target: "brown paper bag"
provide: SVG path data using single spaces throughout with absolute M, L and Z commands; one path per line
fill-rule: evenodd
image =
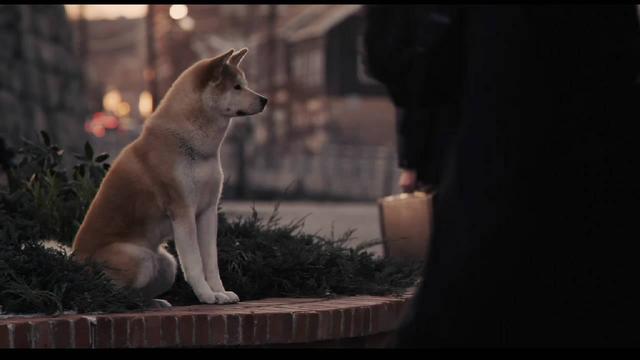
M 416 192 L 384 197 L 378 200 L 381 230 L 384 246 L 385 256 L 395 258 L 424 260 L 427 254 L 431 231 L 432 217 L 432 193 Z

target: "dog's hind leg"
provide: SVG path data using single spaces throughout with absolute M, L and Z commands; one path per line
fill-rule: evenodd
M 174 283 L 177 267 L 175 258 L 160 246 L 156 252 L 148 248 L 129 243 L 115 243 L 104 248 L 94 255 L 94 259 L 103 266 L 106 274 L 119 286 L 127 286 L 140 290 L 143 296 L 149 300 L 169 290 Z M 157 304 L 167 306 L 166 301 Z
M 153 298 L 170 290 L 174 283 L 177 270 L 177 264 L 173 256 L 167 252 L 165 248 L 161 246 L 154 255 L 153 262 L 154 267 L 153 274 L 145 285 L 140 288 L 144 296 L 148 298 Z M 155 302 L 162 307 L 166 307 L 169 303 L 163 300 L 161 301 L 156 299 Z

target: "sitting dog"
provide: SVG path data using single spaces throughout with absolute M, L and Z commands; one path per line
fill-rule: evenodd
M 268 99 L 248 88 L 244 73 L 238 67 L 248 49 L 236 52 L 232 49 L 215 58 L 201 60 L 183 72 L 173 84 L 156 110 L 145 123 L 141 136 L 127 146 L 115 160 L 103 181 L 74 240 L 72 251 L 73 258 L 81 262 L 91 260 L 103 265 L 106 273 L 118 286 L 127 286 L 139 289 L 146 298 L 151 299 L 169 290 L 174 283 L 177 268 L 175 258 L 165 250 L 167 240 L 174 240 L 184 275 L 200 302 L 211 304 L 226 304 L 239 302 L 239 298 L 235 293 L 225 290 L 219 274 L 217 246 L 218 205 L 223 185 L 223 173 L 220 161 L 220 150 L 233 117 L 256 114 L 264 110 Z M 157 305 L 171 306 L 163 300 L 155 300 Z

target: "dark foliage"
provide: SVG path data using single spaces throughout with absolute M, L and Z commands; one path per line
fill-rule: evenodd
M 8 170 L 8 186 L 0 190 L 0 304 L 4 312 L 21 313 L 59 313 L 63 311 L 92 312 L 119 312 L 140 309 L 146 305 L 136 290 L 116 288 L 96 264 L 80 265 L 70 260 L 64 251 L 43 247 L 43 240 L 56 240 L 69 246 L 102 180 L 109 168 L 106 154 L 95 155 L 91 146 L 87 143 L 83 154 L 76 154 L 77 163 L 70 172 L 62 167 L 63 150 L 52 144 L 47 134 L 42 132 L 40 144 L 24 140 L 24 146 L 2 161 Z M 220 212 L 218 244 L 221 275 L 226 288 L 234 291 L 244 300 L 272 297 L 293 296 L 299 297 L 365 294 L 389 294 L 399 292 L 414 284 L 420 272 L 421 263 L 403 263 L 386 259 L 377 259 L 365 251 L 366 246 L 351 249 L 345 245 L 353 233 L 349 232 L 337 239 L 327 239 L 302 232 L 303 221 L 285 225 L 279 224 L 277 209 L 269 219 L 260 219 L 254 210 L 253 216 L 229 220 Z M 187 305 L 199 303 L 179 271 L 174 288 L 162 297 L 177 305 Z M 175 255 L 175 249 L 171 243 L 170 249 Z M 6 148 L 5 155 L 14 151 Z

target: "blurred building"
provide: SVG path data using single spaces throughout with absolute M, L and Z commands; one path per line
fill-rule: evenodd
M 317 153 L 327 144 L 339 144 L 375 146 L 393 146 L 394 140 L 391 135 L 394 129 L 393 118 L 394 109 L 387 96 L 383 86 L 367 76 L 362 65 L 361 41 L 364 28 L 363 10 L 361 5 L 307 5 L 298 7 L 296 12 L 286 11 L 276 12 L 277 19 L 270 24 L 275 28 L 270 31 L 268 18 L 261 30 L 253 33 L 249 45 L 254 55 L 247 60 L 248 74 L 259 90 L 270 95 L 271 101 L 268 111 L 260 115 L 256 135 L 257 143 L 286 144 L 285 148 L 295 148 Z
M 255 125 L 251 146 L 255 148 L 249 157 L 251 163 L 247 171 L 248 182 L 255 194 L 268 193 L 281 194 L 286 187 L 290 193 L 308 197 L 361 200 L 372 199 L 393 192 L 396 177 L 394 108 L 383 86 L 367 76 L 363 63 L 362 39 L 365 24 L 362 5 L 302 5 L 279 10 L 280 5 L 273 5 L 258 21 L 249 41 L 250 54 L 244 64 L 250 82 L 260 92 L 267 94 L 271 99 L 267 110 L 250 121 Z
M 149 84 L 153 77 L 157 87 L 152 91 L 155 97 L 154 101 L 156 105 L 167 91 L 173 82 L 181 73 L 198 59 L 192 49 L 191 42 L 191 31 L 186 31 L 179 27 L 178 22 L 170 17 L 170 9 L 171 5 L 149 5 L 149 11 L 147 17 L 147 21 L 152 23 L 148 25 L 147 30 L 152 32 L 147 41 L 152 41 L 147 46 L 147 57 L 148 76 L 147 81 L 148 87 L 152 87 Z
M 142 94 L 148 92 L 156 106 L 178 75 L 197 60 L 219 55 L 231 48 L 250 48 L 241 66 L 252 88 L 270 98 L 269 105 L 264 113 L 235 121 L 236 126 L 222 151 L 229 189 L 251 189 L 236 192 L 237 196 L 255 195 L 255 191 L 278 192 L 292 184 L 298 193 L 337 198 L 370 199 L 391 192 L 395 166 L 394 109 L 382 85 L 368 77 L 362 65 L 363 6 L 359 5 L 149 5 L 145 18 L 89 21 L 76 27 L 80 39 L 87 39 L 77 47 L 86 53 L 86 64 L 90 79 L 91 110 L 98 113 L 118 113 L 118 104 L 125 104 L 134 123 L 141 125 L 145 116 L 136 105 L 142 104 Z M 99 151 L 108 151 L 114 155 L 138 134 L 133 130 L 125 132 L 111 130 L 97 143 Z M 97 128 L 114 120 L 103 114 L 94 118 Z M 340 179 L 332 176 L 341 173 Z
M 121 118 L 130 117 L 138 121 L 142 117 L 138 108 L 140 94 L 145 90 L 144 69 L 146 59 L 145 38 L 145 26 L 144 19 L 129 19 L 121 18 L 114 20 L 100 20 L 92 21 L 87 26 L 86 66 L 89 82 L 91 86 L 91 110 L 95 112 L 104 110 L 104 95 L 111 91 L 117 91 L 126 108 L 118 112 Z
M 318 152 L 323 144 L 328 143 L 347 145 L 389 145 L 393 143 L 393 117 L 394 109 L 387 97 L 383 86 L 367 76 L 363 66 L 361 44 L 364 25 L 361 5 L 327 5 L 311 7 L 282 28 L 279 33 L 286 45 L 290 81 L 277 91 L 290 95 L 288 103 L 291 117 L 289 138 L 303 138 L 307 147 Z M 283 117 L 274 115 L 274 121 Z
M 68 149 L 79 151 L 84 140 L 82 125 L 88 115 L 82 69 L 81 65 L 74 51 L 72 32 L 63 5 L 0 5 L 0 113 L 2 117 L 0 124 L 0 136 L 7 138 L 10 144 L 18 146 L 20 137 L 34 138 L 39 130 L 45 130 L 49 132 L 54 141 Z
M 249 38 L 256 33 L 263 33 L 266 28 L 266 16 L 272 7 L 277 7 L 279 13 L 285 18 L 291 13 L 299 12 L 309 5 L 189 5 L 184 13 L 171 15 L 172 5 L 152 5 L 150 15 L 153 19 L 153 35 L 158 86 L 158 94 L 160 99 L 179 74 L 196 61 L 205 58 L 217 56 L 231 48 L 239 49 L 248 45 Z
M 325 143 L 392 146 L 394 139 L 388 135 L 393 132 L 393 108 L 387 97 L 383 86 L 368 77 L 362 65 L 361 39 L 364 25 L 361 5 L 189 5 L 186 15 L 178 19 L 171 18 L 171 5 L 154 5 L 153 17 L 156 58 L 155 64 L 158 86 L 157 96 L 161 98 L 176 77 L 185 69 L 199 59 L 216 56 L 232 48 L 248 47 L 250 51 L 242 65 L 251 86 L 271 99 L 269 109 L 251 121 L 256 125 L 253 139 L 257 144 L 287 149 L 292 146 L 318 153 Z
M 231 48 L 249 47 L 249 52 L 242 64 L 251 87 L 271 98 L 266 111 L 249 118 L 245 125 L 237 127 L 223 152 L 223 160 L 228 178 L 228 189 L 237 186 L 250 189 L 252 194 L 273 192 L 280 193 L 288 186 L 293 192 L 310 196 L 359 199 L 370 199 L 392 192 L 395 176 L 395 138 L 394 109 L 383 86 L 367 76 L 362 60 L 362 37 L 365 26 L 362 5 L 188 5 L 188 14 L 177 20 L 170 16 L 171 7 L 158 5 L 154 23 L 157 54 L 159 92 L 161 96 L 180 73 L 196 60 L 221 54 Z M 245 131 L 248 124 L 252 131 Z M 340 172 L 340 178 L 333 177 Z
M 86 87 L 86 96 L 88 101 L 89 117 L 80 126 L 80 130 L 84 130 L 82 138 L 90 140 L 98 152 L 107 152 L 114 156 L 127 144 L 135 139 L 141 130 L 144 117 L 140 110 L 140 102 L 146 88 L 144 73 L 146 57 L 145 40 L 146 32 L 144 18 L 135 18 L 131 19 L 122 17 L 110 20 L 87 20 L 82 15 L 82 9 L 84 5 L 80 5 L 80 14 L 71 20 L 76 40 L 75 44 L 76 50 L 82 57 L 87 80 Z

